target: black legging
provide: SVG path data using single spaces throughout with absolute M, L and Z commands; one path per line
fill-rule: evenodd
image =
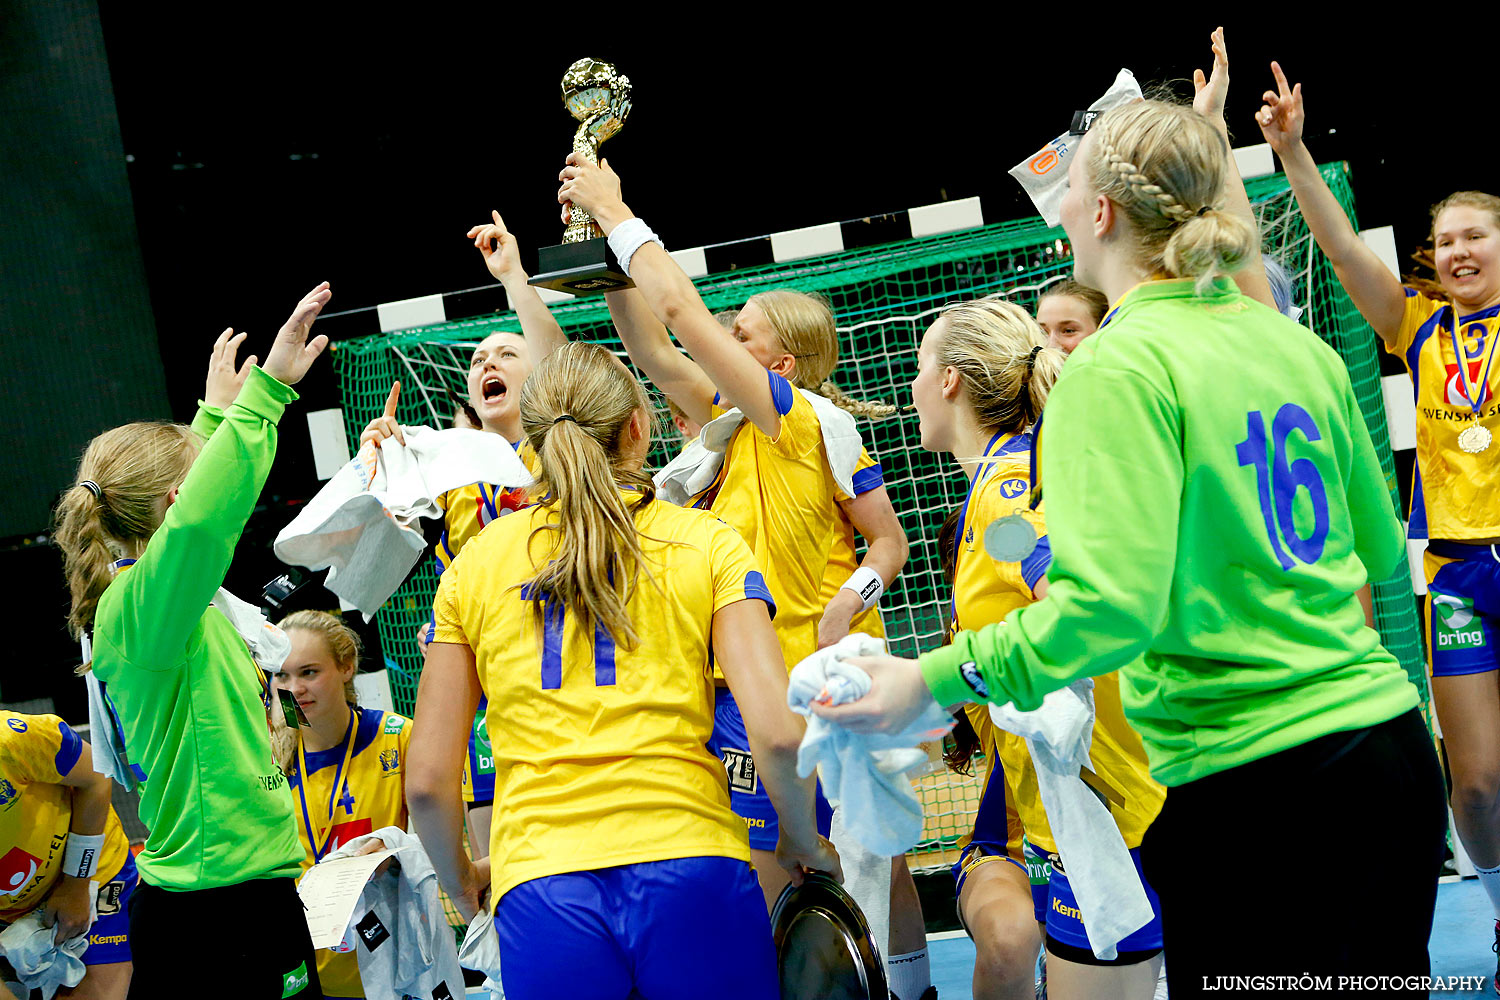
M 1433 744 L 1416 709 L 1367 729 L 1331 734 L 1256 761 L 1173 788 L 1142 844 L 1143 869 L 1162 902 L 1169 993 L 1177 1000 L 1201 994 L 1237 995 L 1219 976 L 1333 976 L 1425 976 L 1429 973 L 1428 947 L 1447 825 L 1444 787 Z
M 304 911 L 292 877 L 253 880 L 226 887 L 188 891 L 170 891 L 141 882 L 129 902 L 133 970 L 129 996 L 133 999 L 220 995 L 255 1000 L 294 997 L 300 1000 L 319 1000 L 323 997 Z

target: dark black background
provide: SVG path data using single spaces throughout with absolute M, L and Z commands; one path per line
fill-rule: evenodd
M 1186 8 L 1101 23 L 1082 6 L 1059 6 L 1048 19 L 1014 19 L 1000 8 L 904 7 L 896 17 L 848 7 L 832 12 L 705 4 L 687 12 L 652 5 L 494 4 L 457 11 L 446 5 L 406 5 L 394 16 L 374 8 L 161 6 L 79 0 L 47 6 L 0 0 L 6 22 L 25 26 L 0 38 L 8 137 L 27 140 L 0 153 L 30 183 L 2 197 L 63 218 L 26 236 L 87 272 L 108 270 L 117 292 L 108 297 L 60 270 L 3 268 L 0 294 L 69 302 L 70 341 L 37 313 L 1 313 L 8 352 L 7 426 L 69 462 L 98 429 L 134 418 L 191 415 L 211 341 L 225 325 L 246 330 L 257 354 L 305 289 L 330 280 L 333 312 L 490 282 L 464 232 L 498 207 L 528 253 L 559 238 L 555 181 L 574 126 L 558 99 L 562 70 L 582 54 L 615 61 L 635 85 L 631 118 L 603 150 L 624 179 L 626 201 L 674 247 L 697 246 L 980 194 L 988 222 L 1032 214 L 1006 170 L 1059 131 L 1127 65 L 1144 82 L 1186 78 L 1209 63 L 1210 20 Z M 1361 225 L 1394 224 L 1403 254 L 1426 236 L 1427 206 L 1455 188 L 1494 188 L 1491 158 L 1468 136 L 1433 130 L 1452 94 L 1425 82 L 1391 23 L 1365 29 L 1358 11 L 1343 11 L 1337 29 L 1244 17 L 1227 23 L 1233 78 L 1228 112 L 1237 145 L 1261 141 L 1252 116 L 1275 56 L 1305 89 L 1314 156 L 1351 161 Z M 73 707 L 70 645 L 60 629 L 66 603 L 55 551 L 13 539 L 3 572 L 24 591 L 22 654 L 0 671 L 0 700 L 52 694 Z M 248 598 L 275 572 L 267 542 L 316 486 L 302 411 L 339 405 L 330 365 L 321 362 L 284 425 L 281 454 L 228 584 Z M 51 497 L 70 480 L 55 464 L 16 463 L 16 495 Z M 17 504 L 5 517 L 11 536 L 44 532 L 46 503 Z M 59 171 L 57 151 L 81 146 L 102 182 Z M 124 339 L 115 315 L 121 294 L 137 296 L 143 333 Z M 59 109 L 112 103 L 119 123 L 105 114 L 63 126 Z M 377 330 L 373 310 L 339 326 L 345 336 Z M 126 344 L 138 373 L 106 358 Z M 103 48 L 77 43 L 95 31 Z

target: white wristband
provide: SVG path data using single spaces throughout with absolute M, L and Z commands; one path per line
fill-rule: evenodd
M 62 862 L 61 874 L 86 879 L 92 876 L 95 870 L 97 860 L 103 849 L 105 838 L 104 834 L 89 837 L 71 831 L 67 839 Z
M 863 611 L 867 611 L 876 604 L 884 589 L 884 582 L 878 573 L 872 569 L 861 566 L 842 584 L 840 589 L 848 589 L 856 593 L 863 602 Z
M 630 275 L 630 261 L 636 251 L 647 242 L 653 242 L 665 249 L 661 240 L 641 219 L 633 217 L 620 223 L 608 236 L 609 244 L 627 277 Z

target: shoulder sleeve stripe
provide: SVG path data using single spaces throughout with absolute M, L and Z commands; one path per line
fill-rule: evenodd
M 878 462 L 856 472 L 852 478 L 853 491 L 856 496 L 863 494 L 884 485 L 882 466 Z
M 777 612 L 776 604 L 765 582 L 763 575 L 759 571 L 754 570 L 747 572 L 744 583 L 744 591 L 747 599 L 757 599 L 762 600 L 767 604 L 770 617 L 774 619 Z
M 1038 541 L 1036 547 L 1031 554 L 1024 559 L 1021 567 L 1023 579 L 1028 587 L 1033 589 L 1050 568 L 1052 557 L 1048 536 L 1043 535 Z
M 773 372 L 767 371 L 770 390 L 776 410 L 779 415 L 784 416 L 789 413 L 793 406 L 795 398 L 795 390 L 785 378 Z
M 64 722 L 59 722 L 59 731 L 61 738 L 61 744 L 55 758 L 55 766 L 57 773 L 61 776 L 66 776 L 71 771 L 78 761 L 81 755 L 82 741 L 78 734 Z
M 354 739 L 353 755 L 357 756 L 370 746 L 375 739 L 380 730 L 384 714 L 383 710 L 371 708 L 362 708 L 357 710 L 358 714 L 356 733 Z

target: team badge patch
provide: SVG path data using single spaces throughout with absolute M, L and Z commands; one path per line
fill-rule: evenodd
M 753 795 L 756 788 L 756 773 L 753 758 L 748 751 L 726 747 L 722 751 L 724 765 L 728 774 L 730 790 Z
M 980 699 L 988 699 L 990 694 L 976 663 L 971 660 L 960 664 L 959 669 L 962 677 L 965 682 Z
M 17 790 L 8 780 L 0 779 L 0 807 L 7 805 L 16 799 L 18 794 Z
M 383 751 L 379 754 L 379 761 L 383 772 L 390 772 L 394 771 L 399 767 L 400 761 L 400 753 L 399 748 L 392 747 Z

